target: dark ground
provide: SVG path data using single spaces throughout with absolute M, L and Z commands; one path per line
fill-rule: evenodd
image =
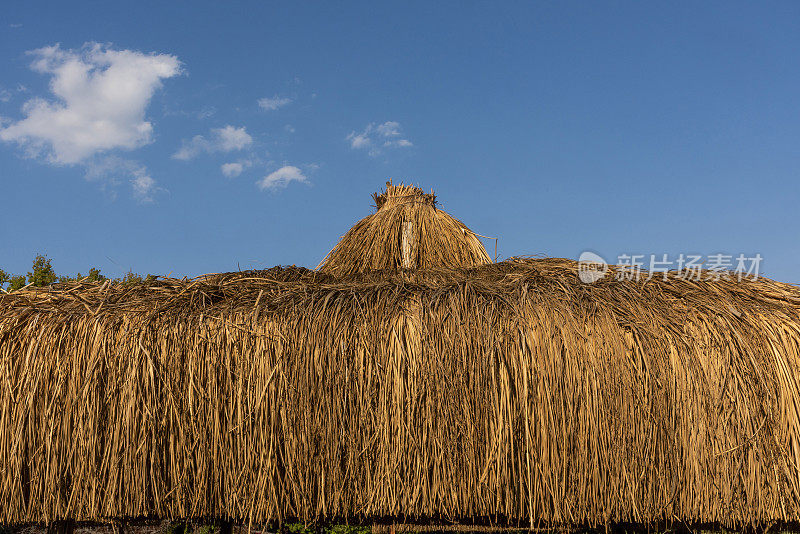
M 289 522 L 280 526 L 264 527 L 260 525 L 231 525 L 226 533 L 225 524 L 197 522 L 188 523 L 166 520 L 137 520 L 129 522 L 97 523 L 76 523 L 72 528 L 62 523 L 47 528 L 43 525 L 0 526 L 0 534 L 374 534 L 397 534 L 423 532 L 492 533 L 511 533 L 534 532 L 541 534 L 729 534 L 735 532 L 746 532 L 750 534 L 777 534 L 800 533 L 800 524 L 780 524 L 735 530 L 724 528 L 719 525 L 692 525 L 678 524 L 654 526 L 619 524 L 597 529 L 589 528 L 567 529 L 512 527 L 491 525 L 396 523 L 384 521 L 363 525 L 349 525 L 341 523 L 328 523 L 309 525 L 297 522 Z

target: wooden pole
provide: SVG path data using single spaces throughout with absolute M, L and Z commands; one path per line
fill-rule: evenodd
M 402 269 L 411 269 L 417 267 L 415 259 L 416 255 L 416 236 L 414 230 L 414 223 L 411 221 L 405 220 L 402 225 L 401 248 L 402 258 L 401 262 Z

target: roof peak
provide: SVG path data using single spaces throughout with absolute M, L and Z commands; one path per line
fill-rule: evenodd
M 375 202 L 376 210 L 405 204 L 419 202 L 436 208 L 436 197 L 432 189 L 430 193 L 425 193 L 423 189 L 412 185 L 406 185 L 401 183 L 395 186 L 390 179 L 386 184 L 386 190 L 382 193 L 373 193 L 372 197 Z
M 371 195 L 375 202 L 376 212 L 358 221 L 341 239 L 318 266 L 318 270 L 339 276 L 377 270 L 388 272 L 412 269 L 443 269 L 467 267 L 491 263 L 491 259 L 476 234 L 458 220 L 436 207 L 436 197 L 433 192 L 426 193 L 419 187 L 401 184 L 396 186 L 389 181 L 384 192 Z

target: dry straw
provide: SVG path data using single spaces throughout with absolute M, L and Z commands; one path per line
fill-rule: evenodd
M 800 290 L 771 280 L 691 281 L 672 275 L 647 281 L 617 280 L 613 271 L 592 285 L 579 282 L 576 262 L 560 259 L 514 260 L 488 265 L 455 234 L 442 237 L 442 248 L 455 240 L 477 267 L 398 270 L 395 263 L 382 265 L 369 246 L 359 251 L 386 270 L 351 274 L 357 262 L 336 248 L 320 271 L 291 268 L 211 276 L 190 280 L 165 279 L 138 286 L 81 283 L 0 296 L 0 521 L 9 522 L 148 516 L 233 518 L 243 521 L 377 516 L 463 518 L 487 516 L 515 521 L 597 525 L 617 521 L 718 521 L 729 526 L 800 518 L 800 426 L 798 376 L 800 365 Z M 399 239 L 402 264 L 402 235 L 378 240 L 377 248 Z M 416 202 L 413 209 L 435 209 L 428 201 Z M 440 214 L 415 214 L 415 224 Z M 433 243 L 437 238 L 421 235 L 416 243 Z M 457 257 L 452 250 L 438 252 L 437 258 Z M 414 258 L 425 266 L 430 254 Z
M 434 193 L 426 194 L 416 187 L 402 185 L 394 186 L 387 181 L 385 193 L 373 195 L 377 211 L 354 225 L 319 265 L 318 270 L 341 277 L 373 270 L 383 271 L 405 269 L 456 268 L 477 266 L 491 263 L 491 259 L 476 235 L 460 221 L 436 207 L 436 199 Z

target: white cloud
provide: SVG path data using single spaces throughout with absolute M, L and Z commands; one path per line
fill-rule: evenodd
M 97 154 L 115 149 L 131 150 L 151 142 L 153 126 L 145 118 L 145 111 L 154 93 L 161 85 L 161 80 L 178 75 L 182 66 L 175 56 L 166 54 L 147 54 L 130 50 L 117 50 L 95 43 L 88 43 L 80 50 L 63 50 L 57 45 L 38 49 L 29 52 L 35 59 L 31 66 L 34 71 L 51 76 L 50 89 L 54 99 L 33 98 L 27 101 L 21 109 L 26 117 L 0 130 L 0 139 L 19 144 L 30 155 L 44 155 L 53 164 L 73 164 L 80 163 Z
M 0 89 L 0 102 L 5 103 L 9 102 L 11 100 L 12 94 L 11 92 L 5 89 Z
M 369 155 L 376 156 L 382 152 L 378 147 L 391 148 L 400 148 L 414 146 L 409 140 L 402 137 L 402 129 L 400 124 L 395 121 L 388 121 L 381 124 L 369 123 L 362 132 L 351 132 L 346 138 L 350 143 L 351 148 L 356 149 L 369 149 Z
M 254 163 L 251 159 L 244 159 L 234 162 L 226 163 L 221 166 L 221 170 L 224 176 L 228 178 L 233 178 L 238 176 L 246 169 L 250 168 Z
M 292 102 L 292 98 L 282 97 L 277 96 L 272 97 L 268 97 L 262 98 L 258 100 L 258 104 L 261 108 L 265 110 L 270 111 L 276 110 L 289 104 Z
M 256 183 L 261 190 L 274 190 L 283 188 L 293 181 L 304 183 L 308 182 L 307 178 L 298 167 L 292 166 L 285 166 L 264 177 Z
M 214 152 L 228 152 L 241 150 L 251 145 L 253 141 L 252 137 L 247 133 L 245 127 L 238 128 L 228 125 L 222 128 L 211 129 L 210 139 L 198 134 L 189 141 L 184 141 L 180 149 L 173 154 L 171 158 L 185 161 L 192 159 L 203 152 L 213 153 Z
M 212 130 L 218 139 L 219 146 L 222 151 L 229 151 L 240 150 L 248 146 L 252 143 L 252 138 L 246 131 L 244 127 L 238 128 L 228 125 L 221 129 Z
M 239 176 L 243 171 L 243 164 L 236 162 L 232 163 L 226 163 L 221 166 L 221 170 L 224 176 L 231 178 Z

